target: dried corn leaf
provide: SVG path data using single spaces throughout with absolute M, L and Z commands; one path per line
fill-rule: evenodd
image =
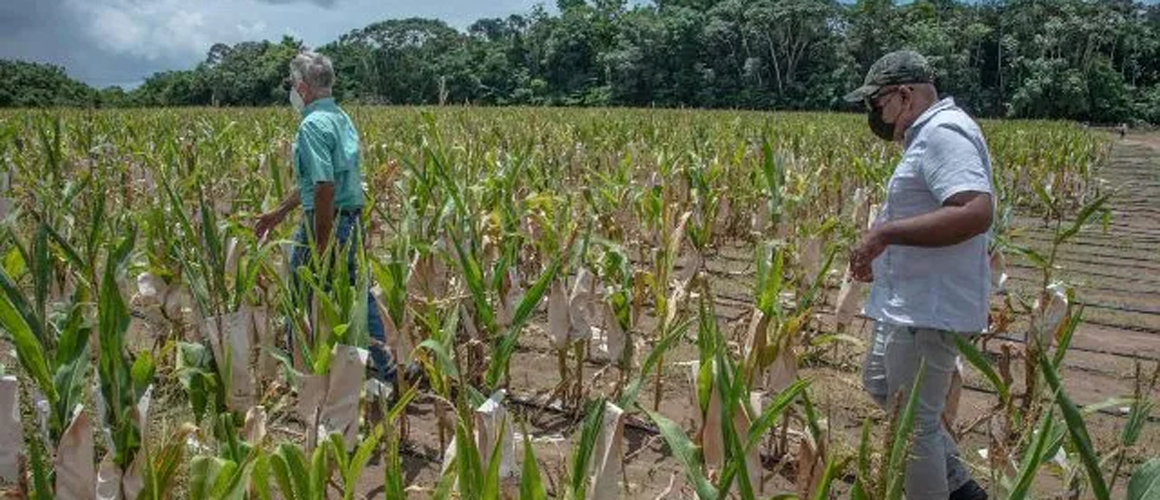
M 996 293 L 1005 289 L 1005 285 L 1009 278 L 1006 269 L 1006 261 L 1003 251 L 996 249 L 990 253 L 989 258 L 992 293 Z
M 799 443 L 796 468 L 797 472 L 795 484 L 797 485 L 799 498 L 814 498 L 824 474 L 825 464 L 825 458 L 818 448 L 811 435 L 804 433 Z
M 262 442 L 267 434 L 267 414 L 263 406 L 253 406 L 246 414 L 244 422 L 242 435 L 244 440 L 249 443 L 254 444 Z

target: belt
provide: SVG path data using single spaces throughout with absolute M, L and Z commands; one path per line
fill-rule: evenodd
M 356 207 L 358 208 L 344 209 L 336 209 L 336 216 L 349 217 L 356 217 L 361 216 L 362 211 L 362 207 Z M 313 217 L 314 210 L 305 210 L 306 214 L 310 217 Z

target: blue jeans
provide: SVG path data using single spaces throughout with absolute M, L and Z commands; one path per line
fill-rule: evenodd
M 907 465 L 905 480 L 906 498 L 916 500 L 936 499 L 942 500 L 972 479 L 958 452 L 956 444 L 943 424 L 942 416 L 957 361 L 958 351 L 954 336 L 963 334 L 938 330 L 906 327 L 876 322 L 871 343 L 863 369 L 864 388 L 879 406 L 888 409 L 892 395 L 900 391 L 909 392 L 913 385 L 921 360 L 927 360 L 924 381 L 920 389 L 915 421 L 911 458 Z
M 369 349 L 373 364 L 373 375 L 381 381 L 394 381 L 396 369 L 392 356 L 387 347 L 383 322 L 376 299 L 368 289 L 368 332 L 372 341 Z M 297 274 L 297 269 L 307 264 L 311 258 L 311 248 L 308 230 L 312 232 L 313 212 L 306 212 L 306 216 L 294 235 L 295 247 L 290 261 L 291 273 L 291 288 L 297 290 L 300 284 Z M 353 236 L 364 234 L 359 211 L 337 215 L 334 227 L 338 248 L 344 248 Z M 357 249 L 352 245 L 347 256 L 348 273 L 352 278 L 358 275 Z M 288 346 L 293 349 L 294 334 L 293 329 L 294 321 L 289 321 L 287 327 Z M 306 304 L 311 301 L 308 294 Z

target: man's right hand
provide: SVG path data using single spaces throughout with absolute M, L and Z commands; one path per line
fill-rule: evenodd
M 269 233 L 284 219 L 284 215 L 279 209 L 271 212 L 260 215 L 255 226 L 255 232 L 257 237 L 260 241 L 264 240 Z

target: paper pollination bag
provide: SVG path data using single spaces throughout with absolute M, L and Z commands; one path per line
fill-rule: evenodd
M 236 312 L 207 318 L 202 324 L 202 333 L 210 344 L 221 378 L 229 383 L 229 391 L 226 403 L 231 410 L 245 412 L 257 402 L 256 385 L 250 369 L 250 358 L 253 347 L 254 327 L 252 311 L 247 308 L 243 308 Z
M 516 451 L 513 426 L 514 422 L 508 416 L 502 403 L 507 393 L 502 389 L 497 391 L 487 400 L 473 411 L 472 415 L 475 434 L 475 445 L 480 455 L 481 463 L 486 464 L 490 463 L 495 452 L 500 453 L 499 462 L 499 474 L 501 482 L 501 496 L 506 500 L 518 498 L 520 470 L 515 463 Z M 453 437 L 443 455 L 442 472 L 446 472 L 457 456 L 457 437 Z
M 610 402 L 606 402 L 601 428 L 596 440 L 592 458 L 590 462 L 591 486 L 588 490 L 587 500 L 615 500 L 621 498 L 622 487 L 620 482 L 623 476 L 625 414 L 623 410 Z
M 19 481 L 21 472 L 20 466 L 23 455 L 24 444 L 19 401 L 19 382 L 15 376 L 7 375 L 0 378 L 0 483 L 14 484 Z
M 611 305 L 606 300 L 602 300 L 599 305 L 601 327 L 592 328 L 592 343 L 589 353 L 591 360 L 599 362 L 615 362 L 621 360 L 627 340 L 626 333 L 620 324 Z
M 94 428 L 90 418 L 81 405 L 77 405 L 74 409 L 71 421 L 62 435 L 57 448 L 53 465 L 56 473 L 54 489 L 58 498 L 91 499 L 96 498 L 97 473 L 94 467 L 95 456 L 93 436 Z
M 307 423 L 307 449 L 313 449 L 319 441 L 336 432 L 343 435 L 349 449 L 357 444 L 357 437 L 360 402 L 369 350 L 339 344 L 335 345 L 329 373 L 304 375 L 300 379 L 297 410 L 300 418 Z
M 143 448 L 139 450 L 127 468 L 123 469 L 114 463 L 115 450 L 110 444 L 109 449 L 96 470 L 96 500 L 137 500 L 145 486 L 145 476 L 148 457 Z M 140 430 L 141 443 L 150 443 L 147 426 L 149 409 L 151 402 L 153 387 L 150 386 L 129 413 L 129 418 Z M 92 470 L 91 456 L 87 462 L 88 470 Z
M 695 425 L 697 440 L 701 447 L 705 462 L 706 473 L 720 473 L 724 467 L 727 459 L 723 428 L 724 420 L 724 403 L 719 388 L 714 378 L 707 408 L 701 410 L 697 385 L 700 369 L 699 362 L 690 362 L 690 378 L 692 401 L 695 417 Z M 761 413 L 763 392 L 750 392 L 748 406 L 740 405 L 734 411 L 732 417 L 732 425 L 738 436 L 747 436 L 753 421 Z M 745 460 L 751 486 L 755 492 L 762 492 L 764 483 L 764 469 L 761 462 L 760 449 L 755 447 L 746 455 Z M 749 415 L 750 409 L 756 413 Z

